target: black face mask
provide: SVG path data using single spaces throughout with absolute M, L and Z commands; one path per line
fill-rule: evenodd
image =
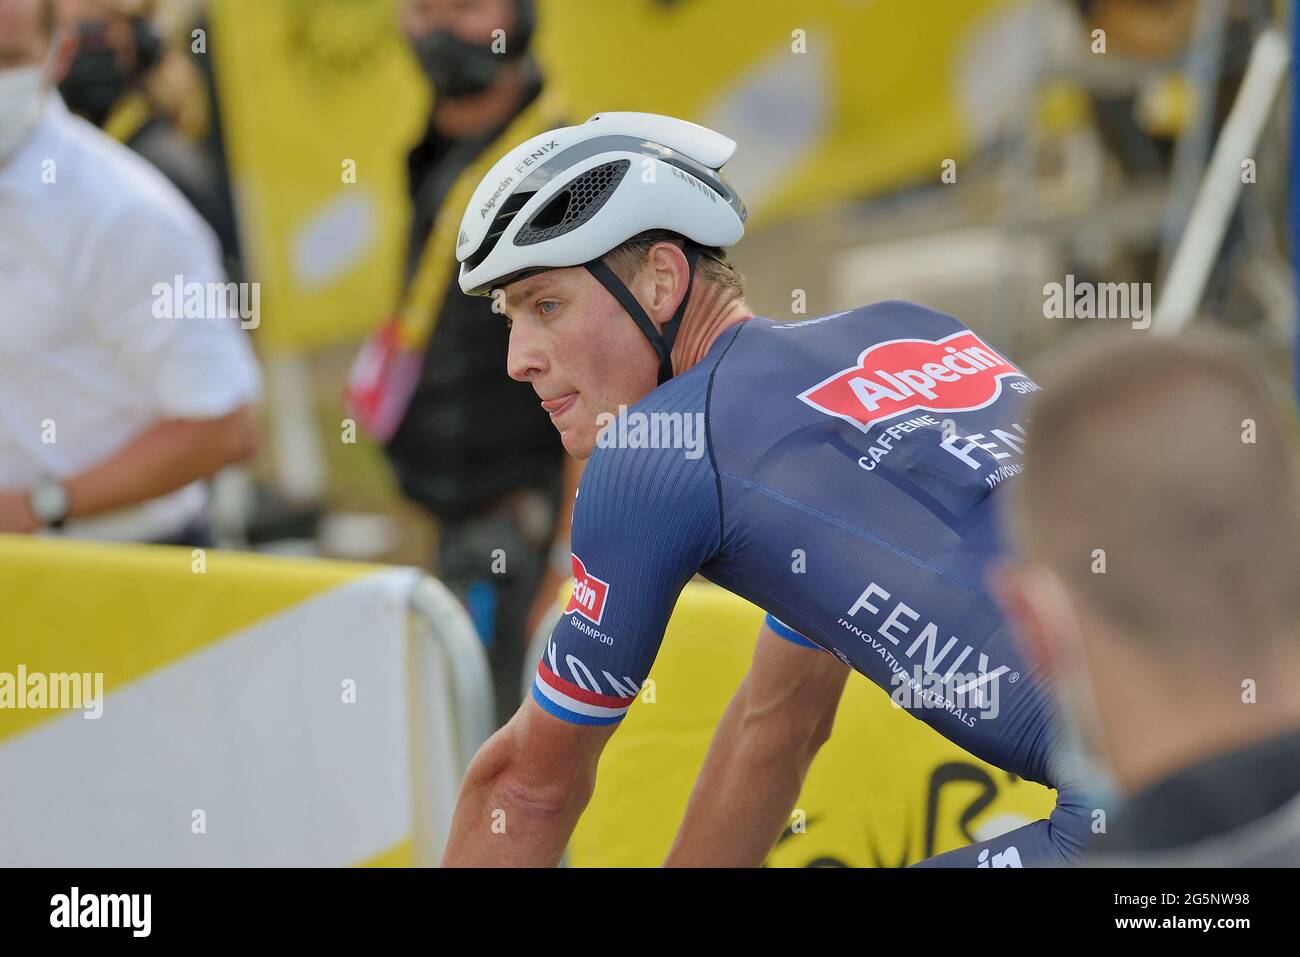
M 97 126 L 102 126 L 115 105 L 143 73 L 157 64 L 162 54 L 161 41 L 144 20 L 134 20 L 132 26 L 136 66 L 130 73 L 122 69 L 117 52 L 107 41 L 108 24 L 104 22 L 84 22 L 78 25 L 79 40 L 78 51 L 71 64 L 67 75 L 59 85 L 59 91 L 71 110 L 85 117 Z
M 505 63 L 517 57 L 507 54 L 495 54 L 489 45 L 467 42 L 451 33 L 439 31 L 411 40 L 412 47 L 424 72 L 439 95 L 454 98 L 479 93 L 489 88 L 496 80 Z
M 527 53 L 535 27 L 535 14 L 532 0 L 515 0 L 515 25 L 509 33 L 505 52 L 495 54 L 490 45 L 468 42 L 449 32 L 438 31 L 410 41 L 417 59 L 437 94 L 452 98 L 483 92 L 493 84 L 506 64 L 520 59 Z

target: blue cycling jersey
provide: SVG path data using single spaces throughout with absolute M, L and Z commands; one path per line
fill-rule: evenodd
M 1014 643 L 986 585 L 986 572 L 1002 550 L 997 519 L 1002 492 L 1021 470 L 1028 396 L 1039 387 L 1002 355 L 953 317 L 909 303 L 888 302 L 794 323 L 755 318 L 724 331 L 699 364 L 661 386 L 607 427 L 586 467 L 575 506 L 572 531 L 574 592 L 539 665 L 532 696 L 543 709 L 572 723 L 607 724 L 621 720 L 649 672 L 681 588 L 697 573 L 765 609 L 776 632 L 828 651 L 875 682 L 911 713 L 975 756 L 1030 780 L 1059 787 L 1058 740 L 1041 683 Z

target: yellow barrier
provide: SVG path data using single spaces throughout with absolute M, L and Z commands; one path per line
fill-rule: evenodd
M 413 569 L 272 557 L 220 551 L 0 535 L 0 597 L 6 620 L 0 636 L 0 782 L 0 866 L 323 866 L 408 863 L 437 859 L 466 757 L 485 737 L 492 710 L 483 654 L 466 616 L 442 588 Z
M 803 812 L 769 856 L 769 866 L 902 866 L 1047 816 L 1054 804 L 1053 792 L 976 760 L 894 705 L 884 692 L 857 674 L 851 676 L 840 706 L 833 736 L 814 763 L 796 808 Z M 596 794 L 570 842 L 568 864 L 581 867 L 658 865 L 666 857 L 715 726 L 748 667 L 763 614 L 758 608 L 710 584 L 693 582 L 682 593 L 651 675 L 652 686 L 633 707 L 600 762 Z

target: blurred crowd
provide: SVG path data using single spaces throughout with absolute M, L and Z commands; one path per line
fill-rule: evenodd
M 204 289 L 226 289 L 219 234 L 195 209 L 205 209 L 230 237 L 229 217 L 216 212 L 211 161 L 179 125 L 187 112 L 176 102 L 146 93 L 155 72 L 175 69 L 140 8 L 97 3 L 8 0 L 0 6 L 0 82 L 5 100 L 0 121 L 0 255 L 6 275 L 0 315 L 0 531 L 50 531 L 118 540 L 200 545 L 212 544 L 203 480 L 225 466 L 250 459 L 256 449 L 260 371 L 239 326 L 221 322 L 162 322 L 160 287 L 180 276 Z

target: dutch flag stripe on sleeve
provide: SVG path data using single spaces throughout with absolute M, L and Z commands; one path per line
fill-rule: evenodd
M 636 697 L 636 686 L 627 678 L 621 690 L 633 692 L 625 696 L 608 695 L 591 690 L 561 677 L 555 673 L 544 658 L 539 664 L 533 690 L 533 697 L 542 708 L 557 717 L 574 723 L 595 724 L 611 724 L 621 720 Z

